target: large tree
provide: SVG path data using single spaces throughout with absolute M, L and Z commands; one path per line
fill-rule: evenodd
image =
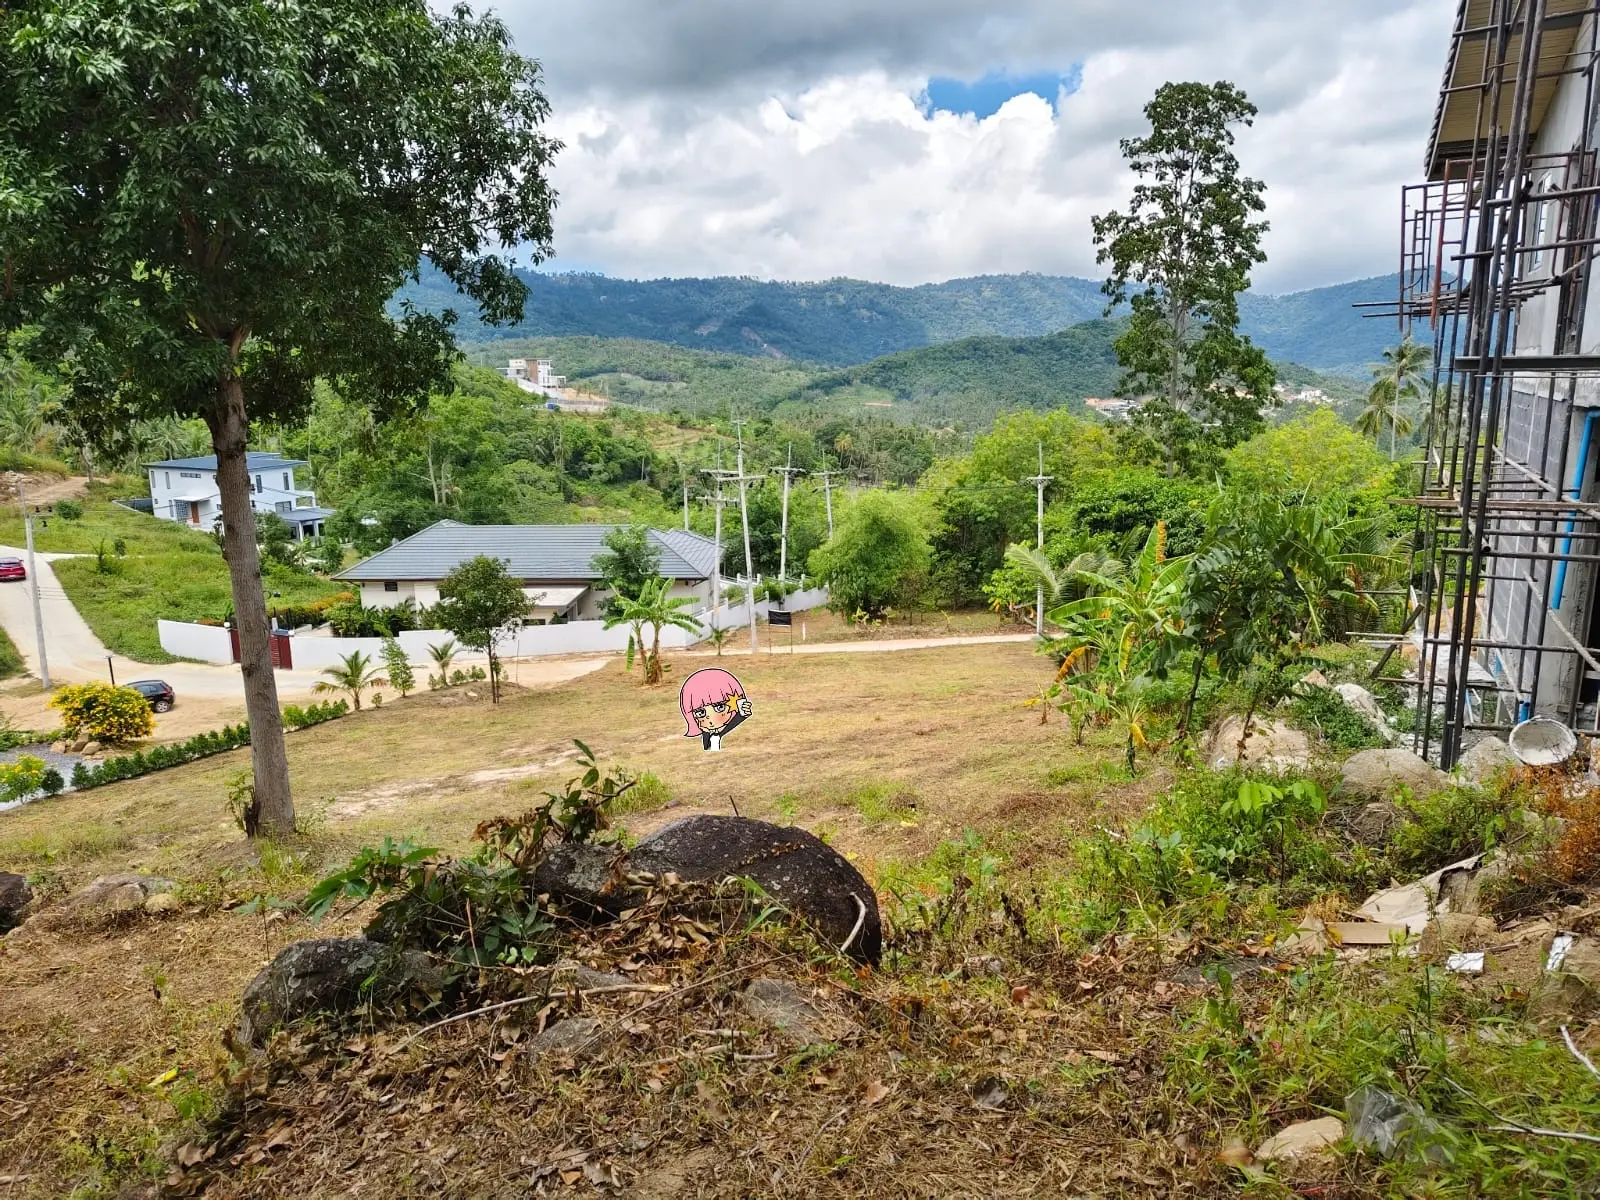
M 1271 400 L 1275 374 L 1263 351 L 1238 332 L 1238 294 L 1248 288 L 1251 268 L 1266 259 L 1259 246 L 1268 224 L 1253 218 L 1264 210 L 1264 184 L 1243 175 L 1233 150 L 1235 126 L 1250 124 L 1257 110 L 1242 91 L 1227 83 L 1164 83 L 1144 110 L 1151 129 L 1146 136 L 1121 140 L 1122 153 L 1138 180 L 1127 210 L 1092 218 L 1098 262 L 1111 264 L 1104 290 L 1109 298 L 1108 311 L 1131 302 L 1131 320 L 1114 345 L 1124 372 L 1121 389 L 1126 396 L 1149 395 L 1131 421 L 1146 450 L 1174 471 L 1208 467 L 1219 450 L 1252 435 L 1264 423 L 1260 412 Z
M 288 832 L 293 812 L 268 636 L 245 452 L 252 426 L 303 422 L 319 376 L 380 419 L 404 413 L 450 383 L 454 314 L 389 316 L 385 305 L 426 254 L 494 322 L 519 317 L 526 290 L 510 268 L 512 247 L 541 258 L 550 248 L 552 195 L 545 177 L 557 144 L 540 131 L 548 113 L 537 64 L 516 54 L 501 22 L 460 7 L 441 15 L 417 0 L 25 0 L 0 8 L 0 330 L 37 325 L 30 353 L 66 365 L 71 420 L 94 440 L 113 444 L 136 421 L 176 414 L 204 420 L 214 446 L 263 832 Z

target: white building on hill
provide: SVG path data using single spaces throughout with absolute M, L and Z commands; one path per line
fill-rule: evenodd
M 217 459 L 212 455 L 146 463 L 154 516 L 210 531 L 221 519 L 220 489 L 216 479 Z M 288 523 L 296 539 L 321 536 L 334 511 L 318 507 L 314 491 L 296 487 L 295 471 L 310 465 L 302 460 L 290 460 L 269 452 L 247 452 L 247 467 L 252 489 L 252 507 L 258 512 L 274 512 Z

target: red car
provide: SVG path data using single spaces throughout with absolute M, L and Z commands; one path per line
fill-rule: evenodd
M 16 558 L 0 558 L 0 581 L 18 581 L 27 579 L 25 566 L 21 560 Z

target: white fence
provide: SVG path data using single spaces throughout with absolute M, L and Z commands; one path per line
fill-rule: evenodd
M 169 653 L 179 657 L 210 662 L 229 663 L 233 661 L 230 633 L 226 628 L 162 620 L 158 620 L 158 633 L 161 647 Z
M 585 653 L 623 652 L 626 648 L 630 631 L 625 625 L 606 630 L 602 621 L 579 621 L 562 624 L 524 626 L 515 639 L 501 645 L 501 657 L 513 658 Z M 230 632 L 224 628 L 161 620 L 157 623 L 161 645 L 168 653 L 185 658 L 218 663 L 233 662 Z M 295 670 L 322 671 L 352 652 L 361 652 L 377 661 L 384 641 L 378 638 L 349 638 L 302 635 L 293 637 L 292 660 Z M 412 664 L 425 665 L 432 662 L 427 646 L 453 639 L 447 630 L 402 631 L 397 639 Z M 694 614 L 704 628 L 741 628 L 749 623 L 748 601 L 737 606 L 727 606 Z M 804 611 L 827 602 L 826 589 L 812 589 L 791 595 L 782 607 L 789 611 Z M 703 640 L 705 633 L 691 634 L 671 627 L 661 630 L 661 645 L 667 649 L 680 649 Z M 462 662 L 482 661 L 486 655 L 462 648 L 455 657 Z M 757 618 L 764 618 L 773 605 L 763 601 L 754 605 Z

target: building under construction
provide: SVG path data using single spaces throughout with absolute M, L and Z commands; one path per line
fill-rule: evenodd
M 1592 287 L 1600 205 L 1596 0 L 1461 0 L 1426 157 L 1426 181 L 1403 189 L 1400 329 L 1434 341 L 1434 382 L 1425 427 L 1425 461 L 1417 506 L 1407 638 L 1415 649 L 1419 752 L 1446 767 L 1487 731 L 1504 732 L 1533 714 L 1553 717 L 1580 731 L 1596 730 L 1600 692 L 1600 482 L 1600 286 Z

